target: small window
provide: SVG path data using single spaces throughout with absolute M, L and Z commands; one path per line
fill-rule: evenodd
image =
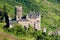
M 39 20 L 36 21 L 39 22 Z
M 19 19 L 19 16 L 18 17 Z

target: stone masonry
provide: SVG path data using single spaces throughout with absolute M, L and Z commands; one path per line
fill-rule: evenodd
M 27 18 L 21 18 L 23 17 L 22 12 L 22 6 L 17 6 L 15 7 L 16 13 L 16 21 L 20 24 L 27 28 L 28 30 L 30 24 L 34 29 L 40 30 L 41 28 L 41 14 L 39 12 L 35 12 L 29 11 L 31 12 L 27 14 L 26 17 Z

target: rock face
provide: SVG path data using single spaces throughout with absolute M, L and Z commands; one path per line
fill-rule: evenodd
M 22 6 L 17 6 L 15 7 L 16 15 L 15 13 L 16 17 L 16 21 L 20 24 L 27 28 L 28 30 L 30 24 L 34 29 L 40 30 L 41 28 L 41 14 L 38 12 L 34 12 L 30 11 L 29 15 L 28 13 L 26 17 L 25 15 L 23 19 L 22 16 L 23 18 L 22 11 Z

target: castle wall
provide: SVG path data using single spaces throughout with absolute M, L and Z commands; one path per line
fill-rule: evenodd
M 37 19 L 36 18 L 35 25 L 35 29 L 40 30 L 41 30 L 41 13 Z
M 21 21 L 17 22 L 22 25 L 28 29 L 29 27 L 30 22 L 26 21 L 26 22 Z

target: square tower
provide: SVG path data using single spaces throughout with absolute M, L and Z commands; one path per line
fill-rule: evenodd
M 17 6 L 15 7 L 16 15 L 16 21 L 20 20 L 22 16 L 22 6 Z

